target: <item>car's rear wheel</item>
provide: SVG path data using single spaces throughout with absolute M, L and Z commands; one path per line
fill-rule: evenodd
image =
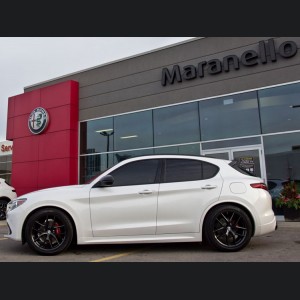
M 0 220 L 5 220 L 6 218 L 6 212 L 7 204 L 8 202 L 6 200 L 0 199 Z
M 29 246 L 35 251 L 40 254 L 45 255 L 55 255 L 67 249 L 70 245 L 72 241 L 73 237 L 73 229 L 72 224 L 69 218 L 65 213 L 58 209 L 52 208 L 46 208 L 39 210 L 30 216 L 25 226 L 25 238 Z
M 253 230 L 253 226 L 249 217 L 245 211 L 240 208 L 233 205 L 221 205 L 211 210 L 208 214 L 205 221 L 204 227 L 204 231 L 205 237 L 211 246 L 219 250 L 224 251 L 238 251 L 245 247 L 249 242 L 252 236 Z

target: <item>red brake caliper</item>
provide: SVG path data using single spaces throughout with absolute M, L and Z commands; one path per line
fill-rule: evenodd
M 57 236 L 60 236 L 61 232 L 61 228 L 57 226 L 59 226 L 59 225 L 56 221 L 54 224 L 55 228 L 56 226 L 55 233 Z

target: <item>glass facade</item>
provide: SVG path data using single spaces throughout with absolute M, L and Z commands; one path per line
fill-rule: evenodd
M 262 133 L 273 133 L 285 131 L 299 130 L 300 128 L 299 108 L 300 104 L 300 84 L 298 83 L 296 84 L 292 84 L 258 91 L 258 95 L 260 104 L 260 109 L 262 129 Z
M 12 161 L 12 155 L 3 155 L 5 156 L 0 156 L 0 178 L 2 178 L 6 180 L 9 184 L 11 183 L 11 179 Z
M 229 152 L 241 154 L 243 160 L 246 155 L 249 163 L 260 172 L 257 159 L 261 160 L 261 169 L 265 175 L 265 179 L 295 180 L 300 182 L 300 83 L 293 83 L 284 85 L 209 99 L 198 100 L 166 107 L 157 108 L 83 122 L 80 125 L 80 183 L 84 183 L 121 161 L 130 157 L 153 154 L 178 154 L 201 155 L 208 151 L 215 157 L 230 158 Z M 255 145 L 260 156 L 254 157 L 250 145 Z M 222 149 L 227 149 L 223 153 Z
M 141 112 L 124 115 L 114 117 L 114 140 L 115 150 L 122 150 L 142 148 L 149 147 L 153 147 L 153 136 L 152 115 L 152 111 L 145 111 Z
M 300 132 L 295 133 L 279 134 L 264 137 L 264 143 L 266 163 L 267 175 L 268 179 L 291 180 L 300 181 Z
M 153 110 L 154 141 L 154 146 L 170 145 L 175 144 L 187 143 L 199 141 L 200 139 L 199 117 L 198 110 L 198 101 L 193 103 L 183 104 L 174 106 L 157 109 Z
M 258 101 L 256 91 L 242 94 L 228 96 L 199 102 L 201 131 L 201 137 L 202 141 L 221 139 L 254 135 L 261 134 L 259 118 Z

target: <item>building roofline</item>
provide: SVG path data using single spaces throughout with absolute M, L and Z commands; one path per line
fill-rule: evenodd
M 60 76 L 44 81 L 31 85 L 24 87 L 24 90 L 31 88 L 50 82 L 70 76 L 95 69 L 113 64 L 127 60 L 135 58 L 152 53 L 166 49 L 194 41 L 197 40 L 205 38 L 206 37 L 196 37 L 172 44 L 165 46 L 157 48 L 144 52 L 130 56 L 105 63 L 92 67 L 70 73 Z

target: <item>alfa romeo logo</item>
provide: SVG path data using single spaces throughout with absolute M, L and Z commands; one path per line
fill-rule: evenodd
M 31 113 L 28 120 L 28 126 L 30 131 L 34 134 L 39 134 L 45 130 L 48 124 L 49 120 L 49 116 L 47 112 L 44 108 L 39 107 L 35 109 L 31 112 Z

